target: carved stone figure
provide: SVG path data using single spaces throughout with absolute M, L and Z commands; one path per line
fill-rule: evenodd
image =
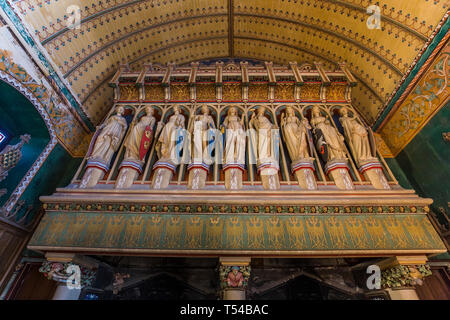
M 142 116 L 137 124 L 133 123 L 129 134 L 124 143 L 126 149 L 124 159 L 120 166 L 120 171 L 116 181 L 115 188 L 129 188 L 142 172 L 144 163 L 145 157 L 150 147 L 153 136 L 153 130 L 156 120 L 153 116 L 154 111 L 152 107 L 149 106 L 145 108 L 146 115 Z
M 225 300 L 230 300 L 245 299 L 245 289 L 247 288 L 250 277 L 251 267 L 247 265 L 239 266 L 221 265 L 219 269 L 220 282 L 222 290 L 223 298 Z
M 128 126 L 126 121 L 123 116 L 124 108 L 119 106 L 116 114 L 107 119 L 105 123 L 98 128 L 97 132 L 92 141 L 88 153 L 86 170 L 80 184 L 80 188 L 93 188 L 104 176 L 109 169 L 111 160 L 114 154 L 119 148 Z
M 321 115 L 320 108 L 317 106 L 315 106 L 312 111 L 312 115 L 311 124 L 315 129 L 320 129 L 325 139 L 328 149 L 328 161 L 338 159 L 347 159 L 344 145 L 344 138 L 337 130 L 334 126 L 332 126 L 327 118 Z
M 267 117 L 265 114 L 266 109 L 265 107 L 261 107 L 257 110 L 257 114 L 253 113 L 250 122 L 250 127 L 257 131 L 256 138 L 256 142 L 254 150 L 258 161 L 263 162 L 277 161 L 275 158 L 272 137 L 272 130 L 277 129 Z
M 225 134 L 225 141 L 223 162 L 223 168 L 225 175 L 225 187 L 229 190 L 238 190 L 242 188 L 243 173 L 245 172 L 245 158 L 246 136 L 244 129 L 244 119 L 245 115 L 244 112 L 240 118 L 236 107 L 230 107 L 222 125 L 222 133 Z
M 376 145 L 371 132 L 360 123 L 357 121 L 356 116 L 350 117 L 348 115 L 348 109 L 344 106 L 340 111 L 340 119 L 346 138 L 360 171 L 372 184 L 376 189 L 390 189 L 389 184 L 383 172 L 382 166 L 376 156 Z
M 353 190 L 354 186 L 349 173 L 348 162 L 345 150 L 344 138 L 333 125 L 332 126 L 329 120 L 321 114 L 320 108 L 318 106 L 314 106 L 312 110 L 312 115 L 311 124 L 314 128 L 316 140 L 316 144 L 318 151 L 322 156 L 322 158 L 326 163 L 325 168 L 326 174 L 332 178 L 338 188 L 348 190 Z
M 147 127 L 153 130 L 156 120 L 154 116 L 154 109 L 149 106 L 145 108 L 146 115 L 141 118 L 138 123 L 133 126 L 130 133 L 125 142 L 124 145 L 126 149 L 125 155 L 125 159 L 139 160 L 143 160 L 140 155 L 141 147 L 141 143 L 145 132 Z M 146 149 L 148 150 L 148 146 Z
M 306 130 L 310 127 L 308 122 L 305 118 L 302 122 L 296 116 L 293 108 L 288 106 L 286 109 L 285 113 L 282 114 L 281 126 L 284 136 L 284 140 L 286 144 L 288 151 L 292 161 L 294 161 L 305 158 L 309 158 L 310 156 L 308 149 L 307 132 Z
M 274 190 L 280 188 L 278 175 L 279 167 L 278 159 L 276 154 L 278 146 L 275 142 L 277 137 L 278 129 L 265 115 L 266 107 L 261 107 L 257 110 L 257 114 L 253 113 L 249 124 L 251 129 L 255 130 L 250 133 L 252 144 L 252 149 L 257 161 L 258 170 L 261 176 L 264 188 Z
M 225 119 L 223 123 L 224 131 L 226 135 L 225 146 L 225 152 L 224 163 L 228 164 L 232 164 L 236 163 L 241 164 L 245 164 L 245 155 L 246 135 L 244 129 L 244 113 L 240 119 L 236 107 L 231 107 L 228 111 L 227 117 Z
M 183 150 L 185 141 L 184 140 L 185 117 L 181 113 L 179 106 L 174 106 L 174 114 L 169 119 L 162 130 L 155 148 L 157 152 L 159 159 L 153 167 L 156 170 L 153 176 L 152 185 L 154 189 L 162 189 L 168 186 L 177 167 L 180 161 L 180 154 Z
M 191 157 L 193 162 L 188 166 L 189 176 L 188 189 L 200 189 L 204 187 L 206 183 L 207 175 L 209 171 L 209 165 L 213 164 L 212 153 L 215 148 L 215 126 L 214 121 L 210 113 L 208 106 L 204 105 L 201 110 L 202 113 L 192 118 L 193 123 L 190 127 L 192 142 Z
M 180 138 L 182 134 L 181 130 L 185 128 L 185 117 L 181 114 L 179 106 L 174 106 L 174 113 L 169 119 L 162 131 L 157 143 L 156 148 L 158 155 L 160 161 L 170 161 L 174 164 L 178 162 L 179 157 L 176 152 L 182 150 L 182 142 L 180 146 Z
M 351 117 L 348 116 L 348 110 L 345 106 L 340 111 L 341 116 L 339 120 L 342 125 L 346 137 L 357 163 L 370 159 L 374 158 L 371 151 L 371 145 L 370 145 L 368 133 L 365 127 L 359 123 L 355 116 Z
M 311 157 L 309 149 L 308 138 L 309 129 L 311 128 L 307 120 L 300 121 L 297 117 L 293 108 L 288 106 L 282 115 L 281 126 L 283 133 L 284 141 L 286 144 L 292 163 L 292 169 L 296 176 L 299 184 L 301 188 L 313 190 L 318 188 L 314 176 L 314 158 Z
M 112 116 L 100 127 L 101 131 L 95 142 L 93 150 L 89 158 L 93 159 L 100 160 L 106 164 L 109 164 L 114 154 L 118 149 L 120 145 L 122 139 L 126 131 L 127 127 L 127 123 L 124 117 L 123 118 L 124 108 L 119 106 L 117 109 L 117 114 Z
M 244 279 L 244 277 L 239 267 L 234 266 L 233 268 L 232 266 L 232 271 L 230 272 L 229 273 L 226 280 L 229 287 L 243 287 Z
M 191 129 L 191 133 L 193 138 L 192 157 L 193 161 L 203 163 L 209 165 L 214 161 L 211 158 L 211 154 L 214 149 L 214 141 L 210 129 L 215 129 L 216 127 L 214 121 L 212 117 L 209 113 L 209 109 L 206 105 L 201 108 L 202 114 L 195 116 L 193 125 Z

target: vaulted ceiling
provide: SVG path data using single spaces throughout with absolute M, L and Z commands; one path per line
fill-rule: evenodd
M 124 59 L 130 64 L 132 69 L 138 69 L 147 62 L 184 64 L 193 61 L 216 58 L 229 57 L 269 60 L 279 64 L 286 64 L 290 61 L 307 62 L 321 61 L 326 69 L 334 70 L 339 62 L 345 62 L 359 81 L 353 92 L 353 102 L 369 123 L 373 123 L 383 108 L 387 100 L 419 53 L 448 9 L 448 2 L 436 0 L 387 0 L 383 1 L 359 0 L 162 0 L 101 0 L 16 0 L 13 5 L 31 32 L 41 43 L 82 104 L 85 112 L 94 123 L 100 121 L 111 105 L 113 95 L 107 83 Z M 78 5 L 81 9 L 81 29 L 67 29 L 67 8 L 71 5 Z M 369 29 L 366 22 L 370 15 L 365 10 L 373 3 L 381 8 L 381 30 Z

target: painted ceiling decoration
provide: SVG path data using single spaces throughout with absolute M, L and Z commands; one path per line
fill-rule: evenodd
M 359 83 L 353 90 L 353 103 L 369 124 L 374 124 L 383 111 L 393 92 L 398 86 L 448 10 L 448 1 L 430 0 L 413 1 L 407 0 L 323 0 L 319 1 L 305 0 L 167 0 L 163 1 L 125 0 L 96 1 L 92 0 L 18 0 L 9 2 L 28 30 L 40 44 L 81 105 L 85 113 L 94 124 L 99 123 L 112 105 L 113 94 L 107 83 L 125 60 L 135 70 L 142 68 L 144 63 L 154 63 L 165 64 L 170 62 L 180 65 L 194 61 L 224 58 L 253 59 L 287 65 L 291 61 L 302 63 L 321 62 L 325 69 L 336 70 L 339 62 L 345 62 Z M 66 26 L 69 16 L 66 9 L 71 5 L 78 5 L 81 10 L 81 28 L 70 29 Z M 368 29 L 367 20 L 370 16 L 366 11 L 370 5 L 378 5 L 381 11 L 381 29 Z

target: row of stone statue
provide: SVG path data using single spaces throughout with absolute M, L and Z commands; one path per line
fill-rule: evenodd
M 314 164 L 316 153 L 324 161 L 324 172 L 341 189 L 354 189 L 349 166 L 350 158 L 344 141 L 346 141 L 361 174 L 377 189 L 390 189 L 376 154 L 376 149 L 371 130 L 363 125 L 355 115 L 350 116 L 347 107 L 341 107 L 339 121 L 343 129 L 344 137 L 322 112 L 319 106 L 313 106 L 310 123 L 306 118 L 300 120 L 292 107 L 287 106 L 281 117 L 281 140 L 278 126 L 271 121 L 264 106 L 257 107 L 256 112 L 251 111 L 247 131 L 245 127 L 245 113 L 240 116 L 236 107 L 230 107 L 221 126 L 217 129 L 209 109 L 206 105 L 201 108 L 201 113 L 191 118 L 185 131 L 186 120 L 179 106 L 173 106 L 173 113 L 164 125 L 161 121 L 156 125 L 153 107 L 145 107 L 146 114 L 130 125 L 131 129 L 124 141 L 125 154 L 116 181 L 116 188 L 129 188 L 143 171 L 146 156 L 152 144 L 152 139 L 157 139 L 155 149 L 159 160 L 153 166 L 154 171 L 152 185 L 153 189 L 162 189 L 168 186 L 180 163 L 188 163 L 189 179 L 188 188 L 193 189 L 201 189 L 205 186 L 210 166 L 220 158 L 225 176 L 225 185 L 227 189 L 241 189 L 243 185 L 242 178 L 245 171 L 247 142 L 249 146 L 247 163 L 256 164 L 264 189 L 280 189 L 278 174 L 279 168 L 280 140 L 284 141 L 291 160 L 291 170 L 296 176 L 300 187 L 304 189 L 317 189 L 314 172 L 321 163 Z M 124 117 L 124 107 L 118 106 L 116 114 L 110 117 L 98 129 L 92 140 L 87 156 L 86 169 L 79 188 L 90 188 L 95 186 L 109 170 L 112 158 L 119 148 L 127 130 L 128 124 Z

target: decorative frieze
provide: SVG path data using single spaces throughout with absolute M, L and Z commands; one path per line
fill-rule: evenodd
M 188 204 L 184 203 L 146 204 L 114 203 L 82 202 L 78 203 L 74 202 L 68 203 L 60 202 L 62 203 L 44 203 L 43 207 L 46 211 L 81 212 L 131 212 L 154 213 L 231 213 L 235 214 L 258 213 L 308 214 L 408 214 L 420 214 L 429 213 L 429 206 L 401 206 L 395 205 L 391 206 L 387 205 L 373 206 L 368 205 L 360 206 L 348 205 L 342 206 L 314 205 L 310 206 L 306 205 L 248 205 L 236 203 L 237 204 L 200 204 L 196 203 Z
M 364 256 L 402 254 L 428 254 L 445 252 L 446 248 L 433 228 L 426 215 L 411 215 L 407 214 L 391 215 L 365 214 L 358 215 L 344 214 L 337 215 L 325 214 L 317 215 L 313 214 L 305 215 L 281 213 L 274 214 L 254 213 L 239 214 L 193 213 L 199 207 L 192 207 L 190 213 L 168 213 L 148 214 L 140 212 L 140 206 L 136 205 L 135 212 L 124 213 L 88 212 L 47 212 L 41 221 L 28 246 L 31 250 L 77 252 L 97 254 L 108 252 L 133 252 L 133 254 L 155 254 L 182 255 L 188 254 L 215 255 L 300 256 L 304 255 L 319 256 Z

